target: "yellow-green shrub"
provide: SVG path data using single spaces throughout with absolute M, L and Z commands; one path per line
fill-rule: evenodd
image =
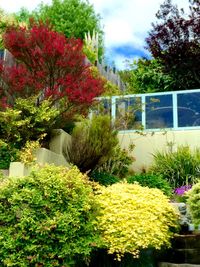
M 197 225 L 200 224 L 200 182 L 199 182 L 193 186 L 192 189 L 187 192 L 188 199 L 187 200 L 187 205 L 188 203 L 190 213 L 192 217 L 192 221 Z
M 93 248 L 99 239 L 94 228 L 95 213 L 98 208 L 95 203 L 93 191 L 87 178 L 76 168 L 67 169 L 63 167 L 47 166 L 41 169 L 33 171 L 29 176 L 20 178 L 6 178 L 0 181 L 0 266 L 18 266 L 22 267 L 29 266 L 39 267 L 66 266 L 83 266 L 83 261 L 88 258 Z
M 101 231 L 104 244 L 110 254 L 116 253 L 118 260 L 126 253 L 131 253 L 134 257 L 138 257 L 140 250 L 151 247 L 158 249 L 165 245 L 170 246 L 170 239 L 172 235 L 171 229 L 176 226 L 178 215 L 172 206 L 169 202 L 167 197 L 158 189 L 152 189 L 135 184 L 128 184 L 124 182 L 122 183 L 114 184 L 108 187 L 102 187 L 99 193 L 96 197 L 101 209 L 101 213 L 97 219 L 97 226 Z

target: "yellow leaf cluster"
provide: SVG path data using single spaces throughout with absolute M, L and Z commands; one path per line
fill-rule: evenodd
M 42 134 L 38 140 L 34 141 L 27 141 L 24 147 L 23 147 L 19 153 L 19 155 L 20 161 L 27 165 L 28 165 L 32 164 L 36 162 L 36 155 L 35 157 L 36 150 L 40 148 L 41 147 L 40 142 L 46 135 L 47 134 Z
M 102 187 L 96 196 L 98 202 L 100 207 L 100 214 L 97 220 L 97 226 L 101 232 L 104 244 L 108 249 L 109 253 L 117 255 L 117 259 L 120 260 L 124 253 L 131 253 L 134 257 L 138 257 L 141 249 L 152 247 L 159 249 L 164 245 L 169 246 L 172 235 L 171 229 L 177 226 L 178 215 L 170 203 L 167 197 L 158 189 L 151 189 L 147 187 L 142 187 L 137 184 L 128 184 L 125 182 L 120 183 L 107 187 Z

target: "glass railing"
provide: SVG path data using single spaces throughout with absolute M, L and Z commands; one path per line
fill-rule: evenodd
M 109 114 L 112 118 L 112 120 L 118 130 L 134 131 L 137 130 L 152 130 L 175 129 L 191 129 L 200 128 L 200 89 L 190 90 L 182 91 L 159 93 L 145 94 L 129 95 L 106 97 L 97 99 L 98 104 L 95 107 L 92 112 L 99 114 Z

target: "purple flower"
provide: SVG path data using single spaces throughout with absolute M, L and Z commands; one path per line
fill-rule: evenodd
M 192 185 L 184 185 L 186 186 L 182 186 L 180 187 L 175 189 L 174 192 L 175 194 L 179 195 L 183 195 L 184 193 L 192 188 Z

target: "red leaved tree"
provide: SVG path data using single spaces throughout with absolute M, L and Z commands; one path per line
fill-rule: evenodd
M 72 116 L 74 112 L 82 112 L 88 108 L 92 103 L 95 97 L 99 96 L 103 91 L 103 80 L 93 77 L 89 65 L 85 63 L 85 56 L 82 51 L 82 44 L 81 40 L 70 38 L 65 38 L 65 36 L 52 30 L 48 25 L 42 23 L 38 24 L 33 24 L 31 29 L 11 27 L 7 29 L 3 37 L 5 48 L 14 56 L 16 63 L 14 66 L 7 66 L 2 62 L 0 65 L 0 102 L 3 107 L 7 105 L 13 106 L 17 97 L 26 98 L 34 95 L 38 95 L 38 106 L 44 98 L 51 98 L 53 106 L 58 103 L 59 107 L 66 116 Z
M 174 87 L 178 90 L 200 88 L 200 71 L 199 67 L 200 61 L 200 0 L 189 0 L 189 9 L 187 13 L 182 9 L 180 9 L 172 3 L 172 0 L 165 0 L 156 15 L 157 19 L 157 22 L 152 24 L 152 28 L 146 41 L 147 43 L 147 47 L 155 59 L 159 60 L 163 66 L 163 69 L 165 73 L 170 75 L 174 81 Z

